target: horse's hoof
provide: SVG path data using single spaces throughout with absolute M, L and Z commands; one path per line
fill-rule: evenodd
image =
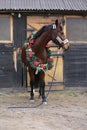
M 42 103 L 46 105 L 47 103 L 46 99 L 45 97 L 42 101 Z
M 43 102 L 44 105 L 48 105 L 47 104 L 46 100 L 45 102 Z
M 33 103 L 34 103 L 34 98 L 32 101 L 30 98 L 30 102 Z

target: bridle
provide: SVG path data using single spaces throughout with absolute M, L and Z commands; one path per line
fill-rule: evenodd
M 64 43 L 65 45 L 68 41 L 69 42 L 67 38 L 64 40 L 63 40 L 59 37 L 57 33 L 57 31 L 56 27 L 57 29 L 56 24 L 53 24 L 52 27 L 55 38 L 54 37 L 54 42 L 57 43 L 57 42 L 61 44 L 62 47 Z

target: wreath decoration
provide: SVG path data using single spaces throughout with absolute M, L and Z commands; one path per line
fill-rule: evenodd
M 31 67 L 36 70 L 36 74 L 38 74 L 38 72 L 42 71 L 46 72 L 48 70 L 52 69 L 53 65 L 53 61 L 51 49 L 50 51 L 49 46 L 50 48 L 49 43 L 48 45 L 47 43 L 45 48 L 48 56 L 47 59 L 47 63 L 43 64 L 38 61 L 38 58 L 37 58 L 32 50 L 31 46 L 34 45 L 34 40 L 33 35 L 32 37 L 27 39 L 25 43 L 26 49 L 26 57 L 29 62 Z

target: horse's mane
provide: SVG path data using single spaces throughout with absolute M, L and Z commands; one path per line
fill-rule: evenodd
M 46 25 L 48 26 L 43 26 L 35 35 L 35 39 L 36 39 L 40 36 L 41 36 L 42 33 L 47 31 L 51 29 L 52 29 L 52 25 Z
M 52 25 L 46 25 L 48 26 L 43 26 L 39 31 L 34 34 L 34 39 L 37 39 L 40 35 L 41 37 L 41 34 L 51 29 L 52 29 Z M 26 42 L 28 42 L 31 37 L 30 35 L 25 41 Z

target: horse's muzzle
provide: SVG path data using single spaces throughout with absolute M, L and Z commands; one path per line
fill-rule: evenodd
M 64 43 L 63 50 L 65 51 L 69 50 L 70 46 L 69 42 L 68 44 L 67 42 L 65 45 Z

